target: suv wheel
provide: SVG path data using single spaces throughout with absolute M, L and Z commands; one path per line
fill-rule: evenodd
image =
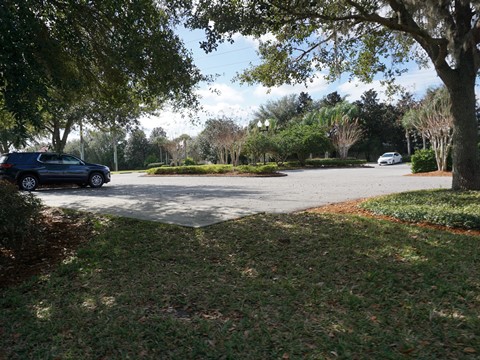
M 104 182 L 104 178 L 103 178 L 102 174 L 96 172 L 91 174 L 89 180 L 89 185 L 93 188 L 98 188 L 102 186 Z
M 34 175 L 28 174 L 20 177 L 19 184 L 19 186 L 21 190 L 29 191 L 33 191 L 37 188 L 38 184 L 38 180 L 37 179 Z

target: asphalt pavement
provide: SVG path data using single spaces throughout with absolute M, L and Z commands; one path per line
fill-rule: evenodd
M 151 177 L 141 173 L 113 174 L 111 182 L 98 189 L 86 188 L 41 188 L 34 193 L 48 206 L 88 211 L 99 213 L 117 215 L 191 227 L 201 227 L 232 219 L 259 213 L 288 213 L 329 204 L 386 194 L 413 190 L 439 188 L 451 188 L 451 177 L 435 177 L 407 176 L 410 172 L 409 166 L 405 164 L 382 166 L 372 165 L 363 168 L 296 170 L 282 172 L 288 176 L 276 177 L 233 177 L 211 176 L 157 176 Z

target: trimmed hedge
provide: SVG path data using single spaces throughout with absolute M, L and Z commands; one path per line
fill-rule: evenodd
M 268 164 L 259 166 L 249 165 L 241 165 L 236 167 L 235 170 L 239 173 L 263 174 L 271 174 L 276 173 L 277 169 L 278 171 L 278 166 L 274 164 Z
M 306 166 L 311 167 L 349 167 L 365 165 L 367 162 L 366 160 L 356 159 L 347 159 L 327 158 L 325 159 L 319 158 L 315 159 L 307 159 L 305 162 Z
M 200 165 L 186 166 L 166 167 L 162 167 L 150 169 L 147 170 L 147 174 L 152 175 L 193 175 L 224 174 L 237 172 L 243 174 L 274 174 L 278 168 L 276 165 L 269 164 L 267 165 L 259 166 L 245 165 L 234 167 L 231 165 Z
M 454 228 L 473 229 L 480 230 L 480 191 L 461 191 L 445 190 L 430 190 L 416 191 L 389 195 L 376 198 L 370 199 L 361 204 L 361 207 L 379 215 L 391 216 L 403 220 L 413 222 L 425 222 Z
M 178 175 L 187 174 L 221 174 L 231 172 L 233 168 L 231 165 L 196 165 L 192 166 L 174 166 L 176 167 L 168 166 L 158 168 L 148 169 L 147 173 L 151 175 L 173 175 L 180 174 Z

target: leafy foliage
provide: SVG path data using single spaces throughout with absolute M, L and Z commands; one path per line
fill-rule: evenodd
M 429 172 L 437 170 L 437 165 L 435 159 L 435 152 L 431 149 L 422 149 L 416 151 L 411 157 L 411 163 L 412 163 L 411 167 L 412 173 L 418 173 Z
M 279 130 L 284 129 L 289 123 L 293 121 L 309 108 L 311 101 L 307 93 L 302 93 L 299 95 L 293 94 L 285 96 L 275 101 L 269 101 L 264 105 L 260 105 L 259 109 L 254 113 L 254 117 L 251 123 L 251 127 L 256 127 L 257 122 L 259 121 L 263 122 L 268 119 L 271 123 L 273 120 L 278 131 Z
M 412 173 L 419 173 L 436 171 L 438 169 L 437 164 L 435 151 L 432 149 L 422 149 L 417 151 L 411 156 L 411 160 L 412 166 L 411 164 Z M 451 155 L 447 159 L 447 170 L 452 170 L 452 160 Z
M 361 140 L 356 147 L 358 151 L 365 153 L 367 160 L 372 161 L 382 154 L 387 151 L 397 151 L 402 152 L 405 147 L 404 132 L 398 120 L 400 116 L 400 109 L 378 99 L 378 94 L 375 90 L 371 89 L 363 93 L 360 100 L 355 103 L 359 110 L 358 116 L 363 131 L 363 135 Z
M 245 130 L 241 127 L 232 119 L 224 117 L 222 118 L 213 118 L 206 121 L 205 127 L 199 136 L 201 151 L 206 159 L 213 160 L 218 163 L 225 164 L 229 163 L 229 158 L 232 164 L 237 165 L 245 142 Z
M 350 148 L 362 138 L 363 132 L 359 123 L 358 118 L 355 117 L 358 112 L 358 108 L 353 104 L 344 101 L 332 106 L 326 106 L 317 111 L 305 115 L 303 121 L 305 123 L 316 123 L 324 128 L 328 130 L 328 137 L 337 151 L 341 159 L 346 159 Z
M 125 148 L 125 158 L 127 165 L 130 169 L 142 168 L 146 166 L 145 161 L 147 158 L 150 148 L 150 144 L 148 140 L 144 131 L 139 129 L 135 129 L 137 130 L 132 131 L 127 141 Z
M 0 80 L 2 97 L 8 110 L 15 115 L 18 127 L 25 127 L 30 123 L 41 129 L 44 124 L 44 113 L 62 122 L 67 115 L 66 134 L 71 130 L 72 123 L 84 118 L 98 119 L 97 112 L 110 114 L 125 104 L 123 113 L 134 117 L 170 101 L 176 107 L 198 105 L 194 90 L 198 83 L 205 79 L 194 65 L 192 58 L 172 29 L 170 19 L 155 1 L 140 0 L 133 3 L 110 0 L 89 2 L 40 2 L 29 0 L 21 2 L 6 0 L 0 3 L 1 29 Z M 66 139 L 56 144 L 56 150 L 62 150 Z M 126 121 L 118 117 L 116 121 Z
M 362 207 L 377 214 L 392 216 L 399 219 L 414 222 L 426 222 L 455 228 L 474 229 L 480 229 L 480 192 L 473 191 L 432 190 L 434 191 L 420 191 L 389 195 L 384 197 L 376 198 L 368 200 L 362 204 Z
M 253 160 L 252 162 L 255 163 L 263 156 L 267 156 L 265 154 L 271 150 L 273 146 L 272 141 L 273 141 L 271 137 L 257 131 L 253 131 L 248 134 L 246 138 L 244 147 L 245 153 L 251 156 Z
M 276 173 L 278 169 L 277 165 L 273 164 L 268 164 L 264 165 L 260 165 L 258 166 L 250 165 L 241 165 L 235 168 L 235 171 L 239 173 L 248 174 L 272 174 Z
M 196 163 L 192 158 L 188 157 L 186 159 L 185 157 L 184 164 L 186 166 L 191 166 L 196 165 Z
M 284 139 L 284 144 L 288 144 L 291 154 L 295 154 L 302 165 L 304 165 L 307 158 L 311 153 L 318 153 L 329 148 L 329 143 L 326 136 L 325 131 L 321 126 L 316 125 L 292 124 L 281 134 Z
M 403 122 L 407 127 L 414 127 L 430 141 L 435 156 L 437 167 L 439 171 L 446 171 L 448 158 L 452 146 L 453 136 L 453 118 L 451 112 L 451 103 L 447 89 L 444 87 L 429 91 L 419 106 L 407 112 L 403 118 Z

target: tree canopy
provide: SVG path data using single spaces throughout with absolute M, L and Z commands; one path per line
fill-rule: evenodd
M 328 78 L 333 79 L 346 72 L 364 81 L 370 81 L 380 72 L 387 82 L 406 70 L 405 64 L 415 60 L 424 65 L 430 62 L 448 89 L 452 102 L 452 112 L 454 119 L 454 145 L 453 149 L 454 173 L 452 185 L 454 189 L 480 189 L 480 159 L 477 151 L 478 133 L 475 115 L 475 82 L 480 65 L 480 5 L 479 1 L 453 0 L 382 0 L 378 1 L 364 0 L 315 1 L 307 0 L 290 1 L 276 0 L 215 1 L 207 0 L 170 0 L 169 3 L 177 16 L 187 17 L 187 27 L 206 29 L 206 40 L 202 45 L 206 51 L 213 51 L 220 41 L 233 41 L 233 36 L 238 32 L 260 38 L 264 35 L 271 35 L 260 43 L 259 52 L 263 62 L 259 65 L 253 65 L 240 76 L 241 80 L 248 82 L 259 81 L 268 86 L 307 81 L 328 69 Z
M 152 105 L 155 109 L 167 101 L 177 106 L 193 106 L 198 103 L 194 91 L 198 83 L 204 79 L 194 64 L 191 56 L 173 30 L 168 16 L 154 0 L 140 0 L 133 2 L 113 0 L 95 0 L 86 2 L 78 0 L 52 0 L 46 1 L 20 0 L 3 0 L 0 4 L 0 96 L 6 110 L 13 114 L 19 129 L 31 123 L 40 128 L 43 123 L 42 114 L 49 111 L 56 112 L 63 107 L 76 107 L 79 102 L 84 105 L 93 100 L 117 103 L 127 102 L 131 104 Z M 85 105 L 83 109 L 92 109 Z

